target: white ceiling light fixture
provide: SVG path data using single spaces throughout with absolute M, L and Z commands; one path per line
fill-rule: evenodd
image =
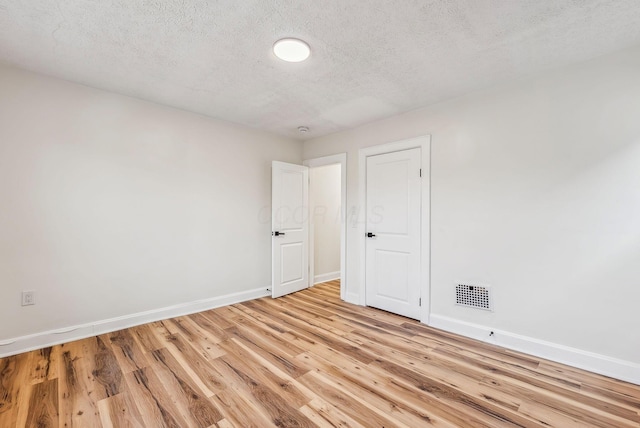
M 285 38 L 277 41 L 273 46 L 273 51 L 276 56 L 282 60 L 289 62 L 301 62 L 307 59 L 310 55 L 310 48 L 308 44 L 301 40 L 293 38 Z

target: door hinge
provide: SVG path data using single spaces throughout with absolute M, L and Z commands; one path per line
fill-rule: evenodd
M 419 176 L 422 177 L 422 169 L 420 168 L 419 172 Z
M 421 306 L 422 301 L 421 297 L 420 299 L 419 297 L 419 305 L 421 308 L 422 304 Z

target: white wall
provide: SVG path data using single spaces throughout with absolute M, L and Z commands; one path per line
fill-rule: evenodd
M 340 235 L 341 223 L 340 219 L 341 207 L 341 164 L 335 164 L 310 169 L 311 217 L 314 230 L 314 276 L 321 282 L 329 279 L 336 279 L 340 277 Z
M 249 290 L 271 285 L 270 189 L 270 166 L 272 160 L 301 163 L 301 143 L 189 113 L 1 66 L 0 68 L 0 341 L 21 336 Z M 36 306 L 20 307 L 21 290 L 36 290 Z
M 640 313 L 640 49 L 633 49 L 522 81 L 512 83 L 305 143 L 304 159 L 348 151 L 348 211 L 358 213 L 358 149 L 426 134 L 432 134 L 431 197 L 431 300 L 432 317 L 479 325 L 632 363 L 636 381 L 640 381 L 640 333 Z M 455 306 L 453 288 L 458 282 L 493 286 L 495 313 Z M 362 280 L 359 276 L 359 237 L 356 233 L 357 216 L 352 216 L 348 227 L 347 294 L 352 301 L 362 290 Z

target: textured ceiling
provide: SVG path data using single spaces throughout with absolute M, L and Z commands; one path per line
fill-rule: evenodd
M 0 0 L 0 60 L 26 69 L 200 113 L 244 125 L 297 138 L 312 138 L 423 106 L 508 79 L 514 79 L 541 70 L 587 59 L 609 52 L 640 44 L 640 0 L 340 0 L 324 1 L 239 0 Z M 312 57 L 299 65 L 278 61 L 270 51 L 275 40 L 289 36 L 301 38 L 311 44 Z M 308 126 L 312 131 L 302 137 L 296 130 L 299 125 Z

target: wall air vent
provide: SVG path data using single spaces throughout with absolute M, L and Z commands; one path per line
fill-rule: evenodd
M 493 311 L 493 306 L 490 287 L 458 284 L 456 287 L 456 304 L 458 305 L 486 310 Z

